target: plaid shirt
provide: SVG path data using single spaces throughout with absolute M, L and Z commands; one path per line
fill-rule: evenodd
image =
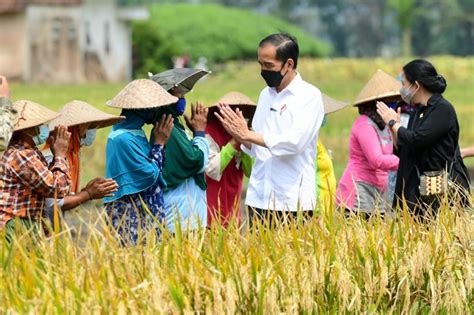
M 59 198 L 63 197 L 68 193 L 71 182 L 67 161 L 63 158 L 55 157 L 48 170 L 48 163 L 40 151 L 35 147 L 31 147 L 28 143 L 21 141 L 16 141 L 10 145 L 1 158 L 0 169 L 0 230 L 11 219 L 16 216 L 24 218 L 28 217 L 35 220 L 41 217 L 46 197 L 55 197 Z

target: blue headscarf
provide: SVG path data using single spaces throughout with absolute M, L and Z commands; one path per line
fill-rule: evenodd
M 154 162 L 151 157 L 151 147 L 142 128 L 145 123 L 146 113 L 139 110 L 123 110 L 122 115 L 126 116 L 125 120 L 113 126 L 112 130 L 108 137 L 106 148 L 106 177 L 114 179 L 118 185 L 118 191 L 111 197 L 107 197 L 103 200 L 106 203 L 114 201 L 124 196 L 138 193 L 147 189 L 156 184 L 159 178 L 160 171 Z

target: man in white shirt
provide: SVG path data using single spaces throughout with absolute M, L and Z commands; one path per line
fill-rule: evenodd
M 258 61 L 261 66 L 261 74 L 268 86 L 261 92 L 252 125 L 253 131 L 249 130 L 242 114 L 238 109 L 234 112 L 225 104 L 220 104 L 220 111 L 216 115 L 230 135 L 243 144 L 241 149 L 256 159 L 250 178 L 247 194 L 246 204 L 252 208 L 251 216 L 256 214 L 260 217 L 268 216 L 270 220 L 276 215 L 279 219 L 284 215 L 295 216 L 299 210 L 309 214 L 316 208 L 315 165 L 317 137 L 324 117 L 324 110 L 321 93 L 316 87 L 304 81 L 296 70 L 299 52 L 296 39 L 287 34 L 274 34 L 267 37 L 260 42 L 258 50 Z

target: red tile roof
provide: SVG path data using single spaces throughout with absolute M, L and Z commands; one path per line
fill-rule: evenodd
M 23 11 L 28 4 L 47 5 L 77 5 L 82 3 L 82 0 L 0 0 L 0 14 L 3 13 L 19 12 Z

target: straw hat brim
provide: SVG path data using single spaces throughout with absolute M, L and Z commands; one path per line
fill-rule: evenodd
M 376 101 L 383 101 L 388 99 L 392 99 L 401 100 L 401 97 L 399 91 L 398 92 L 384 93 L 386 94 L 377 95 L 364 99 L 359 100 L 355 102 L 354 102 L 353 106 L 359 106 L 369 102 Z
M 234 111 L 237 107 L 241 110 L 245 118 L 251 118 L 254 116 L 256 108 L 256 103 L 252 101 L 249 97 L 242 93 L 233 91 L 226 94 L 221 98 L 213 105 L 209 107 L 209 113 L 210 113 L 208 117 L 213 118 L 215 117 L 214 113 L 218 111 L 218 104 L 223 103 L 229 105 Z
M 38 126 L 45 124 L 59 116 L 59 113 L 53 111 L 41 105 L 31 101 L 25 100 L 20 100 L 13 103 L 13 108 L 17 111 L 17 115 L 14 126 L 14 131 L 19 131 Z
M 99 110 L 85 102 L 75 100 L 66 104 L 59 112 L 60 116 L 49 123 L 49 126 L 52 131 L 56 126 L 61 125 L 68 127 L 78 126 L 84 124 L 90 124 L 89 129 L 98 129 L 113 125 L 125 119 L 125 117 L 112 115 Z
M 329 114 L 334 113 L 343 109 L 347 107 L 350 103 L 350 102 L 339 101 L 323 93 L 322 94 L 323 104 L 324 106 L 325 114 Z
M 400 93 L 401 83 L 391 76 L 383 71 L 379 69 L 376 72 L 367 83 L 360 92 L 352 105 L 357 106 L 372 101 L 384 99 L 392 97 L 400 97 Z
M 256 106 L 252 105 L 241 104 L 237 105 L 233 104 L 227 104 L 235 111 L 238 107 L 241 112 L 245 118 L 252 119 L 254 115 L 256 110 Z M 212 105 L 214 106 L 209 107 L 208 117 L 209 121 L 211 119 L 217 119 L 217 118 L 214 113 L 219 112 L 218 106 L 216 105 Z
M 156 108 L 173 104 L 177 102 L 178 98 L 170 94 L 157 83 L 148 79 L 139 79 L 131 82 L 118 93 L 113 99 L 106 102 L 107 105 L 111 107 L 125 109 L 147 109 Z

